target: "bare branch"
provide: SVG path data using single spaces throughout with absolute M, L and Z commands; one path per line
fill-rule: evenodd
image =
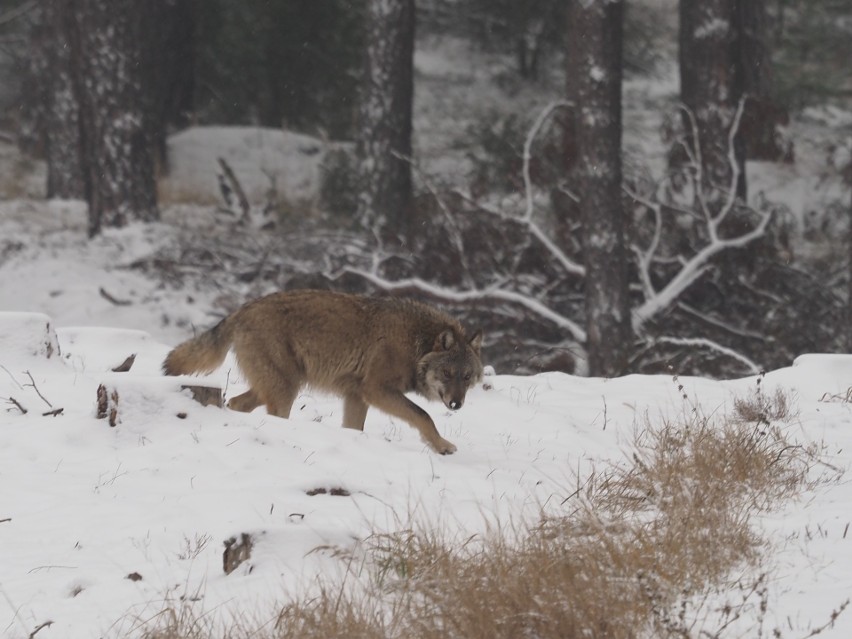
M 728 160 L 731 170 L 731 177 L 725 202 L 720 212 L 715 219 L 714 226 L 716 229 L 722 223 L 732 209 L 736 201 L 737 187 L 741 173 L 740 165 L 736 157 L 735 138 L 738 133 L 746 99 L 744 95 L 739 100 L 735 114 L 728 133 Z
M 463 268 L 463 276 L 468 286 L 474 286 L 470 268 L 460 229 L 451 212 L 445 203 L 424 173 L 411 157 L 405 156 L 393 150 L 392 155 L 397 158 L 409 163 L 414 171 L 438 204 L 449 229 L 452 231 L 450 240 L 453 242 L 458 256 Z
M 573 102 L 561 100 L 552 102 L 544 107 L 527 133 L 523 148 L 523 154 L 522 159 L 523 163 L 522 170 L 526 200 L 526 208 L 524 216 L 524 220 L 531 220 L 533 215 L 534 208 L 532 190 L 532 184 L 530 173 L 531 147 L 540 130 L 545 123 L 557 109 L 571 107 Z
M 542 244 L 548 252 L 559 264 L 565 271 L 571 274 L 581 276 L 585 276 L 585 267 L 574 261 L 563 252 L 547 235 L 533 219 L 527 219 L 526 216 L 519 218 L 508 215 L 503 212 L 473 200 L 467 195 L 459 191 L 454 191 L 466 201 L 483 211 L 493 214 L 503 219 L 511 220 L 519 222 L 525 226 L 530 234 Z
M 736 203 L 736 186 L 740 173 L 734 150 L 733 142 L 739 128 L 744 108 L 744 100 L 740 100 L 728 134 L 729 147 L 728 160 L 731 164 L 732 188 L 727 192 L 725 201 L 720 211 L 714 215 L 708 205 L 704 189 L 702 159 L 698 137 L 698 127 L 694 115 L 684 106 L 680 106 L 691 122 L 693 153 L 689 153 L 694 174 L 696 199 L 701 209 L 709 238 L 709 243 L 684 261 L 676 275 L 659 291 L 655 291 L 650 278 L 650 269 L 660 240 L 662 205 L 660 193 L 648 198 L 625 187 L 625 192 L 637 202 L 655 214 L 656 222 L 655 233 L 648 248 L 644 251 L 633 246 L 646 301 L 633 311 L 633 328 L 639 334 L 646 322 L 663 310 L 670 307 L 677 298 L 706 272 L 713 257 L 724 250 L 743 247 L 764 235 L 773 211 L 756 212 L 760 219 L 754 228 L 738 236 L 721 239 L 718 234 L 719 227 Z

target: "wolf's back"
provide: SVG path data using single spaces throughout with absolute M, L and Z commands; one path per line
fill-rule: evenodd
M 178 345 L 167 356 L 163 364 L 163 371 L 168 375 L 176 375 L 198 373 L 209 373 L 215 370 L 223 362 L 232 341 L 233 335 L 232 323 L 226 318 L 211 329 Z

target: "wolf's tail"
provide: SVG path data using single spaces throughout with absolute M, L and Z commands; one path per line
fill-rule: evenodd
M 196 373 L 210 373 L 220 366 L 226 355 L 233 339 L 233 325 L 227 317 L 211 329 L 195 337 L 180 344 L 169 353 L 163 363 L 162 369 L 166 375 L 176 375 Z

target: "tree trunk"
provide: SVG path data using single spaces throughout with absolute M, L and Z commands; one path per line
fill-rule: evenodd
M 735 94 L 738 98 L 745 95 L 747 99 L 740 129 L 745 158 L 772 161 L 793 161 L 793 146 L 780 135 L 778 127 L 789 123 L 789 113 L 772 100 L 772 70 L 767 21 L 766 0 L 750 0 L 733 3 L 735 29 L 734 58 L 736 63 L 735 78 Z
M 90 236 L 99 233 L 102 227 L 121 227 L 133 220 L 152 221 L 159 219 L 154 175 L 153 146 L 144 106 L 146 97 L 142 87 L 143 65 L 141 29 L 149 0 L 78 0 L 81 32 L 81 53 L 80 66 L 83 89 L 81 97 L 82 117 L 85 142 L 84 147 Z
M 357 220 L 377 231 L 380 237 L 390 241 L 408 235 L 412 193 L 411 151 L 413 87 L 413 54 L 415 21 L 414 0 L 367 0 L 366 63 L 359 108 L 360 123 L 357 144 L 358 167 L 360 186 Z
M 34 76 L 40 80 L 41 88 L 39 92 L 45 101 L 44 130 L 47 167 L 47 196 L 51 198 L 84 199 L 86 194 L 82 161 L 83 155 L 79 97 L 81 89 L 79 76 L 74 73 L 75 66 L 79 66 L 79 29 L 73 3 L 67 0 L 46 0 L 43 4 L 43 25 L 36 34 L 37 41 L 32 49 L 43 53 L 40 57 L 46 65 L 34 71 Z
M 624 2 L 616 1 L 572 5 L 569 21 L 569 98 L 576 102 L 573 131 L 576 136 L 576 161 L 572 186 L 578 196 L 584 260 L 586 268 L 585 297 L 589 374 L 597 376 L 613 376 L 625 372 L 631 340 L 630 311 L 625 233 L 625 219 L 622 205 L 621 122 L 622 43 Z
M 50 106 L 46 116 L 49 195 L 86 198 L 89 210 L 89 235 L 96 235 L 103 227 L 122 226 L 132 220 L 150 221 L 158 219 L 153 156 L 154 141 L 150 131 L 149 101 L 143 85 L 146 58 L 143 54 L 146 13 L 152 7 L 147 0 L 44 0 L 47 29 L 52 41 L 49 47 L 50 66 L 44 79 L 49 85 Z
M 729 133 L 734 120 L 738 96 L 735 78 L 736 62 L 734 43 L 734 0 L 680 0 L 679 60 L 682 102 L 694 119 L 697 130 L 702 172 L 702 186 L 710 207 L 718 206 L 725 198 L 729 190 L 734 170 L 729 160 Z M 744 150 L 739 135 L 735 145 L 735 157 L 740 169 L 736 186 L 737 194 L 745 199 L 746 193 Z M 687 144 L 693 149 L 696 144 L 689 115 L 684 114 L 684 124 Z
M 157 169 L 156 174 L 160 175 L 167 172 L 167 139 L 170 126 L 185 127 L 190 123 L 194 108 L 195 86 L 196 10 L 195 0 L 149 0 L 149 6 L 143 13 L 143 46 L 142 50 L 146 108 Z

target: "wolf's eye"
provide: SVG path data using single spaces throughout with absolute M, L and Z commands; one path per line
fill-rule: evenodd
M 468 372 L 464 374 L 464 379 L 465 381 L 469 381 L 471 378 L 471 374 L 472 373 Z
M 445 379 L 451 379 L 453 375 L 451 371 L 447 369 L 446 368 L 443 372 L 443 375 Z

